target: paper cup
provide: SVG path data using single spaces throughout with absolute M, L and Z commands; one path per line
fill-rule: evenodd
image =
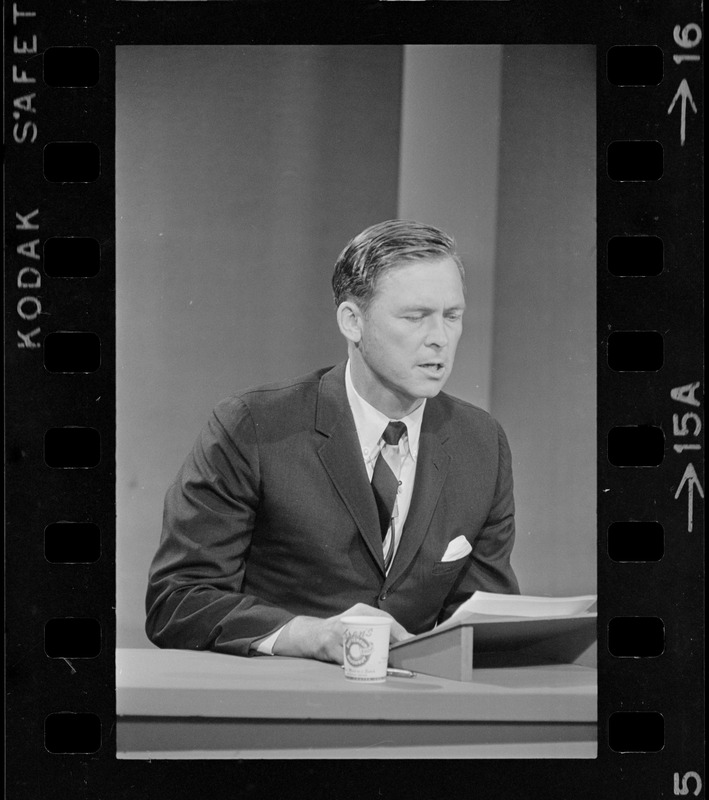
M 386 617 L 372 616 L 349 616 L 341 618 L 345 628 L 343 641 L 344 657 L 344 669 L 346 678 L 355 681 L 371 683 L 378 683 L 386 681 L 389 649 L 391 619 Z

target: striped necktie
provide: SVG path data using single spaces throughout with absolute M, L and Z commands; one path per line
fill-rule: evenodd
M 398 442 L 407 429 L 404 422 L 389 422 L 382 436 L 384 443 L 376 461 L 371 484 L 378 511 L 382 541 L 386 539 L 391 524 L 399 483 L 398 476 L 394 472 L 385 457 L 385 449 L 390 448 L 387 454 L 390 458 L 395 455 L 394 462 L 398 462 Z M 385 553 L 385 563 L 390 562 L 393 551 L 393 541 L 390 541 Z

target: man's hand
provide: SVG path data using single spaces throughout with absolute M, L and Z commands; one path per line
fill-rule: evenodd
M 383 616 L 392 619 L 390 641 L 395 643 L 412 637 L 388 612 L 359 602 L 343 613 L 326 619 L 306 616 L 295 616 L 282 630 L 273 647 L 273 655 L 296 656 L 334 662 L 339 664 L 343 664 L 343 648 L 344 626 L 342 617 L 353 615 L 362 616 Z

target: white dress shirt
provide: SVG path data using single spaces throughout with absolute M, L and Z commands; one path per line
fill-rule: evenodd
M 390 421 L 398 421 L 405 422 L 407 430 L 398 443 L 399 453 L 399 487 L 396 502 L 393 548 L 396 553 L 412 499 L 422 420 L 425 406 L 425 400 L 415 411 L 399 420 L 392 420 L 368 403 L 355 389 L 351 376 L 351 366 L 348 360 L 345 376 L 345 382 L 348 401 L 353 414 L 363 459 L 371 482 L 376 462 L 383 445 L 382 435 Z M 391 528 L 388 537 L 392 533 Z
M 414 482 L 422 421 L 426 400 L 410 414 L 398 420 L 392 420 L 371 405 L 356 391 L 351 376 L 351 365 L 348 360 L 345 375 L 345 383 L 348 402 L 353 415 L 362 457 L 371 483 L 375 464 L 384 443 L 381 437 L 390 421 L 400 421 L 406 424 L 406 432 L 399 441 L 399 486 L 394 515 L 395 523 L 388 531 L 385 546 L 389 547 L 389 537 L 393 537 L 394 556 L 399 545 L 413 494 Z M 256 646 L 257 651 L 272 656 L 272 648 L 284 625 Z

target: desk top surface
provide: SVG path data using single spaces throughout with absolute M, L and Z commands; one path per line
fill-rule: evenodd
M 597 719 L 597 670 L 577 665 L 561 665 L 475 670 L 473 682 L 459 682 L 420 674 L 413 678 L 388 678 L 385 683 L 365 685 L 347 680 L 340 666 L 311 660 L 279 657 L 243 658 L 203 651 L 144 649 L 120 649 L 116 651 L 117 714 L 121 716 L 302 719 L 418 720 L 591 722 Z

